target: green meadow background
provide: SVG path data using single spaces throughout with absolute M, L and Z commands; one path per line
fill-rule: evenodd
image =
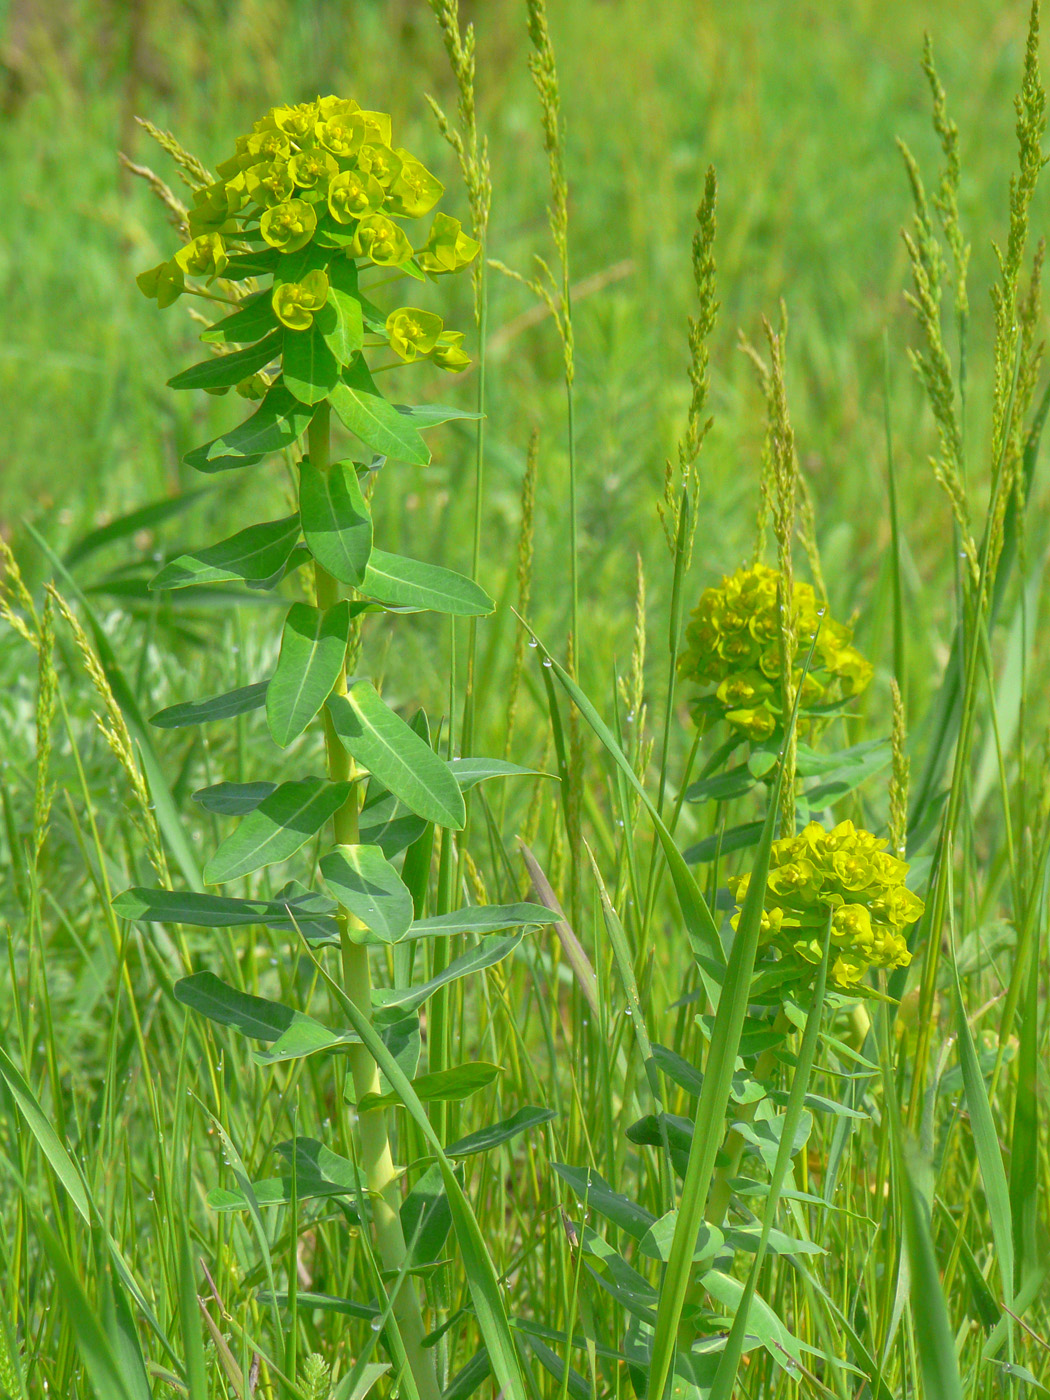
M 659 715 L 665 691 L 670 560 L 656 508 L 688 407 L 686 318 L 694 309 L 689 240 L 707 166 L 718 172 L 718 321 L 711 342 L 711 431 L 703 448 L 690 596 L 753 555 L 765 407 L 739 336 L 761 343 L 761 318 L 788 314 L 787 389 L 834 616 L 851 618 L 876 675 L 841 743 L 888 734 L 892 633 L 886 422 L 891 426 L 900 493 L 907 646 L 904 664 L 914 769 L 921 769 L 930 710 L 954 630 L 957 563 L 949 504 L 933 480 L 934 425 L 906 356 L 917 335 L 905 299 L 911 197 L 895 138 L 905 138 L 933 188 L 941 165 L 919 55 L 928 29 L 962 145 L 961 217 L 972 251 L 966 445 L 976 521 L 987 497 L 993 240 L 1005 240 L 1027 6 L 1000 0 L 778 0 L 548 0 L 566 134 L 580 506 L 580 681 L 606 716 L 635 656 L 638 560 L 645 580 L 647 705 Z M 444 180 L 447 210 L 468 217 L 457 169 L 422 96 L 429 92 L 452 114 L 456 99 L 440 37 L 425 0 L 0 0 L 0 526 L 36 599 L 49 577 L 89 602 L 144 713 L 266 676 L 281 616 L 267 594 L 235 610 L 205 599 L 141 600 L 145 563 L 287 512 L 290 481 L 279 467 L 202 479 L 180 462 L 184 452 L 230 425 L 241 402 L 169 391 L 164 381 L 202 356 L 185 300 L 159 314 L 133 280 L 176 248 L 176 236 L 146 184 L 120 166 L 119 151 L 180 189 L 174 166 L 133 119 L 144 114 L 212 166 L 269 106 L 335 91 L 392 114 L 398 136 Z M 32 1085 L 106 1204 L 109 1223 L 166 1318 L 174 1312 L 168 1205 L 178 1195 L 229 1304 L 254 1326 L 252 1240 L 204 1208 L 204 1192 L 225 1179 L 217 1145 L 186 1092 L 204 1092 L 182 1013 L 161 990 L 176 944 L 145 955 L 105 912 L 105 893 L 151 880 L 119 767 L 93 723 L 100 704 L 60 623 L 61 696 L 51 759 L 58 788 L 38 885 L 23 856 L 34 803 L 36 663 L 22 638 L 0 631 L 0 1035 L 29 1051 Z M 478 752 L 504 754 L 523 476 L 530 433 L 539 432 L 531 620 L 554 652 L 563 653 L 569 600 L 568 458 L 561 346 L 553 324 L 522 285 L 492 273 L 482 583 L 500 606 L 479 628 Z M 493 1057 L 510 1066 L 500 1091 L 505 1115 L 552 1082 L 562 1161 L 597 1160 L 612 1180 L 627 1161 L 605 1047 L 569 995 L 565 966 L 543 978 L 515 964 L 483 1018 Z M 462 19 L 476 23 L 478 110 L 493 169 L 490 256 L 524 273 L 552 252 L 547 222 L 547 172 L 520 0 L 461 0 Z M 475 456 L 471 424 L 452 423 L 429 434 L 433 465 L 386 476 L 375 504 L 380 547 L 470 570 Z M 967 1005 L 994 1005 L 1010 943 L 1000 903 L 1006 861 L 992 728 L 983 725 L 968 805 L 966 944 Z M 477 1187 L 487 1238 L 506 1238 L 519 1311 L 559 1313 L 571 1273 L 544 1148 L 530 1151 L 521 1198 L 486 1176 Z M 0 1292 L 51 1385 L 69 1387 L 78 1366 L 25 1211 L 0 1177 Z M 461 684 L 467 633 L 435 619 L 406 619 L 365 654 L 392 705 L 447 713 L 451 646 Z M 299 775 L 301 755 L 280 771 L 257 729 L 241 728 L 234 743 L 159 733 L 155 741 L 198 854 L 216 834 L 188 797 L 202 782 Z M 514 833 L 527 828 L 564 901 L 566 864 L 554 789 L 519 783 L 494 805 L 505 843 L 476 827 L 476 861 L 493 886 L 510 877 Z M 286 1133 L 261 1072 L 216 1033 L 212 1055 L 231 1057 L 221 1097 L 208 1100 L 255 1169 L 271 1140 Z M 1039 465 L 1022 570 L 1029 597 L 1026 732 L 1036 754 L 1050 716 L 1040 600 L 1048 532 L 1046 471 Z M 940 1199 L 965 1203 L 964 1232 L 987 1274 L 987 1236 L 953 1063 L 943 1082 L 946 1150 L 938 1162 Z M 691 958 L 669 900 L 658 905 L 657 940 L 638 959 L 656 1027 L 666 1039 Z M 0 1099 L 0 1144 L 76 1253 L 82 1229 Z M 1001 735 L 1007 748 L 1018 725 L 1021 634 L 1015 581 L 993 642 Z M 588 740 L 584 825 L 600 859 L 625 884 L 607 767 Z M 542 677 L 528 664 L 509 757 L 535 767 L 553 765 Z M 850 1216 L 835 1217 L 830 1273 L 846 1290 L 865 1212 L 882 1216 L 875 1185 L 858 1168 Z M 476 382 L 405 369 L 405 398 L 473 405 Z M 445 279 L 438 295 L 446 323 L 473 331 L 469 278 Z M 178 498 L 178 511 L 109 540 L 94 532 L 135 510 Z M 672 790 L 693 736 L 683 695 L 671 755 Z M 685 807 L 676 833 L 682 846 L 710 832 L 707 809 Z M 293 978 L 261 944 L 251 982 Z M 885 824 L 883 778 L 851 813 Z M 1049 179 L 1033 203 L 1031 247 L 1047 226 Z M 873 1290 L 889 1288 L 878 1245 L 863 1256 Z M 304 1322 L 310 1343 L 338 1361 L 349 1350 Z M 591 949 L 600 923 L 588 891 L 580 935 Z M 199 965 L 212 966 L 207 940 L 190 938 Z M 941 1261 L 955 1238 L 938 1215 Z M 3 1270 L 17 1281 L 17 1304 L 4 1297 Z M 538 1230 L 544 1251 L 515 1251 Z

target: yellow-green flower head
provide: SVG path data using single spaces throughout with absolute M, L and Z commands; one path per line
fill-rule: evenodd
M 275 107 L 264 121 L 270 119 L 279 131 L 300 141 L 312 134 L 319 115 L 317 102 L 289 106 Z
M 320 269 L 307 272 L 300 281 L 284 283 L 274 289 L 272 300 L 273 309 L 278 319 L 290 330 L 299 331 L 308 330 L 313 321 L 314 314 L 323 308 L 327 299 L 329 287 L 328 276 Z
M 402 307 L 390 313 L 386 321 L 386 330 L 391 348 L 407 363 L 426 356 L 435 348 L 443 326 L 442 317 L 413 307 Z
M 317 123 L 315 129 L 316 138 L 320 146 L 338 159 L 349 160 L 358 153 L 365 139 L 366 129 L 364 121 L 359 114 L 343 114 L 333 113 L 330 117 Z
M 183 269 L 174 258 L 138 274 L 136 283 L 145 296 L 158 302 L 158 309 L 163 309 L 175 302 L 183 292 L 185 284 Z
M 213 277 L 220 274 L 229 260 L 222 237 L 217 233 L 206 233 L 195 238 L 175 254 L 175 261 L 184 273 L 195 276 Z
M 402 160 L 389 146 L 376 144 L 366 144 L 362 148 L 357 158 L 359 168 L 373 176 L 384 189 L 389 189 L 401 174 Z
M 188 211 L 188 222 L 191 236 L 196 237 L 207 232 L 236 233 L 236 224 L 231 222 L 232 217 L 244 204 L 245 197 L 243 192 L 219 181 L 194 193 L 194 207 Z
M 430 354 L 431 361 L 439 367 L 453 373 L 458 373 L 468 368 L 471 362 L 469 357 L 463 349 L 464 332 L 442 332 Z
M 260 231 L 266 242 L 285 253 L 291 253 L 305 246 L 312 238 L 317 226 L 317 217 L 314 207 L 306 201 L 296 198 L 284 202 L 266 210 L 260 221 Z
M 444 193 L 444 187 L 427 168 L 407 151 L 400 148 L 394 153 L 401 162 L 400 171 L 389 187 L 387 207 L 391 213 L 410 218 L 419 218 L 430 211 Z
M 377 180 L 367 172 L 357 171 L 344 171 L 334 177 L 328 187 L 327 203 L 330 213 L 337 222 L 344 224 L 379 211 L 384 202 L 385 192 Z
M 326 151 L 315 148 L 299 152 L 290 159 L 288 166 L 289 172 L 296 185 L 305 190 L 326 189 L 330 180 L 340 171 L 336 158 Z
M 291 199 L 295 186 L 288 161 L 279 159 L 267 162 L 262 162 L 249 168 L 244 174 L 246 190 L 251 199 L 264 208 L 272 208 Z
M 703 700 L 697 712 L 698 724 L 714 710 L 751 739 L 770 737 L 784 720 L 781 686 L 780 627 L 777 596 L 779 574 L 770 567 L 759 564 L 723 577 L 718 586 L 705 589 L 691 615 L 678 668 L 683 679 L 714 688 L 714 696 Z M 872 665 L 851 645 L 852 631 L 829 616 L 810 584 L 795 582 L 789 611 L 796 645 L 792 669 L 795 684 L 801 684 L 802 732 L 809 726 L 804 712 L 811 706 L 835 703 L 864 689 L 872 678 Z M 802 664 L 814 633 L 818 637 L 809 670 L 803 681 Z
M 279 160 L 287 160 L 291 153 L 291 140 L 286 132 L 276 129 L 268 129 L 248 135 L 244 140 L 243 156 L 251 158 L 245 164 L 267 163 Z
M 407 261 L 412 255 L 411 245 L 403 231 L 388 218 L 378 213 L 364 217 L 358 226 L 351 251 L 356 256 L 365 255 L 376 265 L 387 266 L 398 265 Z
M 777 949 L 782 958 L 794 959 L 800 968 L 819 963 L 826 920 L 831 917 L 831 952 L 830 981 L 841 989 L 858 988 L 871 968 L 893 969 L 911 963 L 904 932 L 923 914 L 924 902 L 905 886 L 908 865 L 885 852 L 887 842 L 845 820 L 830 831 L 812 821 L 798 834 L 773 843 L 765 893 L 761 940 Z M 728 882 L 738 906 L 742 905 L 751 877 L 746 874 Z M 739 912 L 732 921 L 736 928 Z
M 454 272 L 470 263 L 479 251 L 480 244 L 463 233 L 460 221 L 442 213 L 437 213 L 425 244 L 417 251 L 417 261 L 424 271 L 434 274 Z

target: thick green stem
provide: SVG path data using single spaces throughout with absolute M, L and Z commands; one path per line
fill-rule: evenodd
M 367 1185 L 377 1250 L 383 1269 L 398 1273 L 406 1262 L 407 1250 L 399 1212 L 398 1172 L 394 1164 L 385 1109 L 360 1113 L 357 1124 L 360 1165 Z M 412 1278 L 401 1279 L 394 1303 L 393 1312 L 420 1400 L 440 1400 L 441 1391 L 431 1352 L 423 1346 L 425 1330 L 419 1298 Z M 345 993 L 364 1016 L 371 1019 L 371 974 L 367 947 L 355 941 L 353 932 L 363 926 L 345 909 L 340 910 L 341 965 Z M 367 1094 L 381 1092 L 379 1069 L 365 1046 L 352 1046 L 347 1054 L 357 1103 Z M 316 407 L 308 432 L 310 459 L 315 468 L 325 473 L 330 465 L 330 409 L 326 401 Z M 334 782 L 354 779 L 354 761 L 339 741 L 325 709 L 325 740 L 328 777 Z M 337 844 L 356 844 L 359 836 L 359 799 L 356 787 L 332 821 Z M 317 606 L 326 609 L 338 601 L 339 584 L 320 564 L 314 563 Z M 336 693 L 346 693 L 345 665 L 335 685 Z

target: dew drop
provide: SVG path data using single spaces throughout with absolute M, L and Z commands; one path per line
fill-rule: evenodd
M 535 638 L 530 639 L 528 644 L 530 648 L 536 648 L 539 644 Z
M 380 1331 L 382 1327 L 382 1322 L 380 1317 L 376 1316 L 371 1319 L 370 1324 L 371 1329 L 376 1332 Z
M 548 668 L 552 667 L 552 662 L 550 658 L 544 658 L 543 665 Z

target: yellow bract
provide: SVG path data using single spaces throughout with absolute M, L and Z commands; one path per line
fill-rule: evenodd
M 330 213 L 337 222 L 345 224 L 380 210 L 386 194 L 378 181 L 368 173 L 359 171 L 344 171 L 334 177 L 329 186 L 327 200 Z
M 406 363 L 427 355 L 435 348 L 443 326 L 442 317 L 413 307 L 404 307 L 391 312 L 386 321 L 386 329 L 391 347 Z
M 184 272 L 191 275 L 212 277 L 220 274 L 229 260 L 222 237 L 217 233 L 206 233 L 195 238 L 176 253 L 175 261 Z
M 302 199 L 291 199 L 265 211 L 260 220 L 260 232 L 267 243 L 285 253 L 293 252 L 305 246 L 311 239 L 316 228 L 317 216 L 313 206 Z
M 479 251 L 480 244 L 463 233 L 460 221 L 442 213 L 437 213 L 425 244 L 418 250 L 417 261 L 425 271 L 435 274 L 453 272 L 470 263 Z
M 361 219 L 351 250 L 354 255 L 364 255 L 379 266 L 398 265 L 408 260 L 412 254 L 412 247 L 403 231 L 388 218 L 378 214 L 373 214 Z
M 761 940 L 800 965 L 814 965 L 820 961 L 825 926 L 831 916 L 831 952 L 830 981 L 841 989 L 857 988 L 871 968 L 893 969 L 911 963 L 904 932 L 923 914 L 924 902 L 905 886 L 908 865 L 886 852 L 887 842 L 845 820 L 830 831 L 812 821 L 797 835 L 773 843 L 764 901 Z M 742 904 L 750 882 L 749 874 L 728 881 L 738 906 Z M 736 928 L 739 912 L 731 921 Z
M 278 319 L 288 328 L 294 331 L 308 330 L 313 321 L 314 313 L 322 309 L 327 299 L 329 284 L 326 274 L 319 269 L 306 273 L 301 281 L 284 283 L 275 289 L 272 298 L 273 309 Z

